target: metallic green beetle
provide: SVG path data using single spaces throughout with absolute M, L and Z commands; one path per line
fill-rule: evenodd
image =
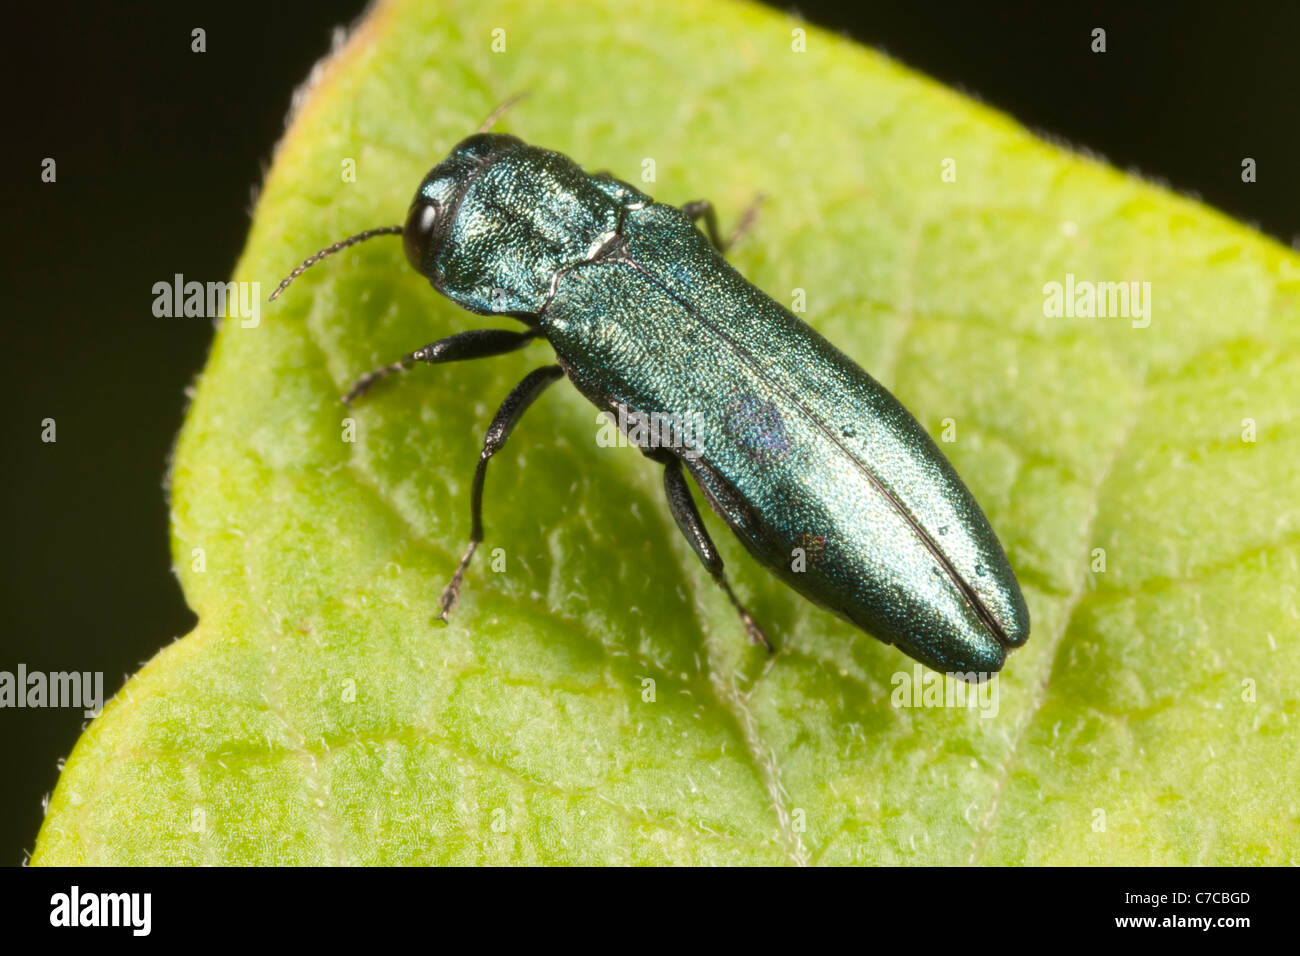
M 684 469 L 753 556 L 801 594 L 936 670 L 979 679 L 1001 669 L 1007 650 L 1024 644 L 1030 630 L 1026 603 L 1000 544 L 971 494 L 923 428 L 891 394 L 824 338 L 744 279 L 724 260 L 711 205 L 702 201 L 675 209 L 606 174 L 587 174 L 566 156 L 487 130 L 491 120 L 430 171 L 419 186 L 404 225 L 369 230 L 322 250 L 294 270 L 273 294 L 322 257 L 376 235 L 402 234 L 407 258 L 437 291 L 473 313 L 514 316 L 527 330 L 472 330 L 431 343 L 359 379 L 344 400 L 351 402 L 385 376 L 420 363 L 434 364 L 503 354 L 545 338 L 559 361 L 533 371 L 508 395 L 487 431 L 472 487 L 470 544 L 440 599 L 440 617 L 454 608 L 466 569 L 483 535 L 481 505 L 486 466 L 528 406 L 551 383 L 565 376 L 595 405 L 614 414 L 631 441 L 664 467 L 665 491 L 674 518 L 705 566 L 734 604 L 752 641 L 772 645 L 733 593 L 686 483 Z

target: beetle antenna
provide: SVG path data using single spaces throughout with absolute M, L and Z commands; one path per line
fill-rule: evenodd
M 476 132 L 480 134 L 488 132 L 505 113 L 518 102 L 529 95 L 529 91 L 525 90 L 515 94 L 508 98 L 495 108 L 483 122 Z
M 369 229 L 339 241 L 321 250 L 307 258 L 287 275 L 270 295 L 268 301 L 274 301 L 290 284 L 295 279 L 313 265 L 323 259 L 348 247 L 380 235 L 402 234 L 404 226 L 396 225 Z

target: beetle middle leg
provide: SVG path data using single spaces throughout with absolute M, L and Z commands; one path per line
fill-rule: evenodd
M 760 193 L 742 215 L 740 220 L 732 232 L 724 241 L 721 237 L 718 228 L 715 208 L 709 200 L 696 200 L 685 204 L 680 208 L 692 221 L 698 223 L 703 218 L 706 234 L 718 252 L 726 252 L 739 241 L 742 236 L 748 232 L 757 218 L 758 209 L 764 199 Z
M 751 642 L 765 646 L 770 654 L 774 651 L 773 645 L 745 607 L 739 601 L 732 590 L 725 574 L 722 560 L 704 525 L 691 494 L 679 458 L 669 456 L 664 459 L 664 485 L 669 507 L 678 526 L 711 575 L 724 591 L 740 617 Z
M 435 364 L 489 357 L 507 353 L 523 347 L 539 334 L 534 328 L 520 331 L 493 329 L 482 329 L 458 333 L 425 345 L 392 363 L 369 372 L 357 379 L 341 400 L 348 405 L 362 396 L 379 381 L 393 374 L 406 371 L 417 363 Z
M 546 388 L 565 374 L 559 365 L 551 365 L 536 369 L 523 379 L 508 395 L 496 413 L 484 437 L 483 447 L 474 475 L 471 496 L 471 531 L 470 542 L 451 579 L 440 596 L 438 618 L 444 621 L 456 605 L 465 572 L 483 536 L 482 517 L 482 498 L 487 464 L 491 457 L 502 448 L 513 429 L 525 411 Z

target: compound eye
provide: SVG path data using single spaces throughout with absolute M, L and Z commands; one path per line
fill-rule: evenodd
M 410 208 L 403 230 L 403 243 L 406 256 L 413 268 L 422 273 L 432 240 L 438 218 L 439 208 L 437 204 L 426 201 L 417 201 Z

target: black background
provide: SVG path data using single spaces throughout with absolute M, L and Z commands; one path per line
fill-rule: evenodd
M 228 277 L 245 240 L 251 196 L 279 134 L 292 90 L 329 46 L 331 30 L 360 13 L 358 0 L 314 0 L 294 8 L 213 3 L 142 6 L 39 4 L 6 10 L 4 61 L 11 114 L 4 123 L 5 311 L 3 322 L 5 558 L 0 670 L 104 671 L 106 697 L 165 643 L 188 632 L 194 622 L 170 569 L 163 473 L 184 409 L 184 389 L 203 364 L 213 330 L 206 320 L 152 317 L 152 284 L 177 272 L 208 281 Z M 1101 153 L 1116 165 L 1159 177 L 1291 244 L 1300 230 L 1296 40 L 1300 22 L 1297 4 L 1065 5 L 998 4 L 998 11 L 915 1 L 901 4 L 800 4 L 807 20 L 844 32 L 1016 116 L 1025 124 Z M 0 863 L 19 863 L 34 844 L 42 803 L 84 722 L 79 711 L 0 710 Z M 1242 184 L 1239 163 L 1247 155 L 1258 160 L 1258 183 Z M 1108 53 L 1090 53 L 1090 30 L 1107 29 Z M 41 160 L 58 160 L 58 184 L 40 183 Z M 207 29 L 208 52 L 190 53 L 190 30 Z M 40 442 L 41 420 L 57 419 L 58 443 Z

